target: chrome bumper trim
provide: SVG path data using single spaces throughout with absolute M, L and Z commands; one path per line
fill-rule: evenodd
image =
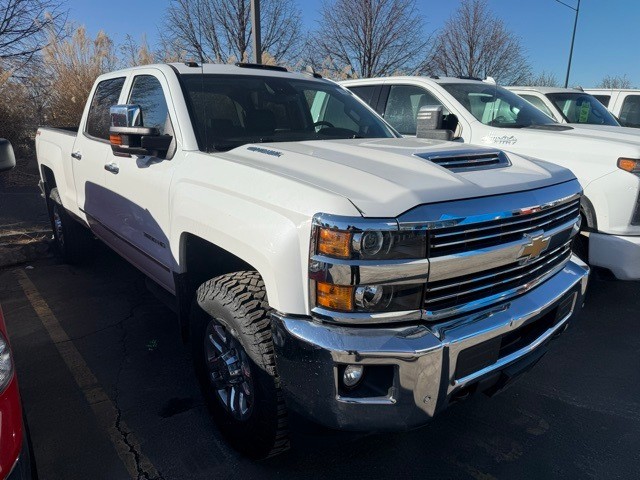
M 453 382 L 453 388 L 461 388 L 490 373 L 516 361 L 520 358 L 532 352 L 561 330 L 566 327 L 568 321 L 574 312 L 577 295 L 574 295 L 570 313 L 558 322 L 553 328 L 549 329 L 541 336 L 537 338 L 534 342 L 523 348 L 513 353 L 502 358 L 492 365 L 478 371 Z
M 548 342 L 561 332 L 582 304 L 588 278 L 588 267 L 574 258 L 559 272 L 526 294 L 485 310 L 433 325 L 418 321 L 411 325 L 359 327 L 318 322 L 309 317 L 291 316 L 273 313 L 273 334 L 278 371 L 289 407 L 307 417 L 331 427 L 355 430 L 401 430 L 425 424 L 436 414 L 448 406 L 461 390 L 487 383 L 487 377 L 501 376 L 506 369 L 515 369 L 533 355 L 542 354 Z M 459 355 L 466 349 L 515 331 L 548 313 L 567 300 L 573 294 L 571 312 L 515 352 L 507 354 L 490 365 L 456 379 L 456 371 Z M 346 364 L 360 364 L 366 367 L 393 367 L 393 382 L 385 396 L 350 396 L 340 392 L 338 366 Z

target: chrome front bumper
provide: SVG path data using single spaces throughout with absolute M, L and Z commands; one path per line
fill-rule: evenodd
M 371 431 L 408 429 L 425 424 L 437 413 L 453 402 L 477 391 L 492 393 L 500 389 L 514 377 L 534 364 L 543 354 L 549 341 L 565 329 L 573 315 L 582 305 L 588 279 L 588 267 L 574 256 L 564 269 L 528 293 L 497 306 L 446 322 L 397 326 L 353 327 L 319 322 L 310 318 L 273 313 L 273 333 L 278 371 L 289 408 L 322 424 L 335 428 Z M 351 392 L 341 384 L 341 368 L 349 364 L 364 365 L 363 385 L 371 371 L 372 386 L 355 387 Z

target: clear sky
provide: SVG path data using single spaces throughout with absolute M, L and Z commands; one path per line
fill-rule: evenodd
M 635 86 L 640 86 L 640 0 L 582 0 L 573 57 L 570 85 L 594 86 L 605 75 L 627 75 Z M 545 70 L 556 75 L 560 82 L 564 83 L 574 18 L 574 11 L 553 0 L 489 0 L 490 7 L 521 39 L 535 72 Z M 127 32 L 138 38 L 144 33 L 152 46 L 157 39 L 168 0 L 66 0 L 70 11 L 69 20 L 85 25 L 92 35 L 102 28 L 117 42 L 121 42 Z M 439 29 L 460 3 L 456 0 L 417 0 L 418 7 L 423 15 L 429 32 Z M 320 0 L 295 0 L 302 10 L 305 27 L 311 29 L 316 27 Z M 562 0 L 571 5 L 576 5 L 578 0 Z

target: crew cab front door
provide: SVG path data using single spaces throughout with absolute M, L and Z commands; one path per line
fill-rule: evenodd
M 174 293 L 173 273 L 176 262 L 172 257 L 169 241 L 169 189 L 174 170 L 174 159 L 151 156 L 117 156 L 110 152 L 104 161 L 105 177 L 105 185 L 111 196 L 109 209 L 105 221 L 106 225 L 117 237 L 118 251 L 127 259 L 168 291 Z M 164 77 L 157 69 L 138 69 L 127 83 L 122 103 L 134 104 L 141 106 L 143 127 L 157 127 L 161 135 L 171 135 L 174 139 L 168 158 L 175 149 L 176 140 L 167 100 L 168 87 Z

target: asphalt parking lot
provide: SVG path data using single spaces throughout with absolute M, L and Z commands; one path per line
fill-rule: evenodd
M 100 247 L 92 264 L 72 268 L 51 258 L 0 272 L 0 300 L 14 347 L 22 396 L 32 437 L 40 479 L 106 479 L 347 478 L 351 479 L 396 477 L 500 479 L 579 478 L 639 478 L 640 462 L 640 284 L 592 279 L 587 305 L 574 326 L 555 342 L 549 354 L 527 375 L 503 393 L 491 399 L 479 396 L 451 408 L 428 426 L 408 433 L 379 435 L 349 434 L 327 430 L 293 417 L 293 449 L 286 455 L 261 462 L 247 461 L 226 446 L 210 420 L 193 375 L 188 354 L 179 337 L 174 315 L 147 291 L 143 275 L 104 247 Z

